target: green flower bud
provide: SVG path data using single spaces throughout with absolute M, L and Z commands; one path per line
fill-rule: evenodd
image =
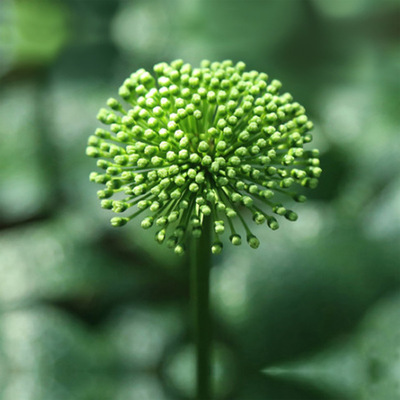
M 259 239 L 255 236 L 250 234 L 250 235 L 247 236 L 247 241 L 250 246 L 250 247 L 255 249 L 259 247 L 260 243 Z
M 219 254 L 221 253 L 223 248 L 223 244 L 220 242 L 216 242 L 212 244 L 212 246 L 211 250 L 213 254 Z
M 119 227 L 124 225 L 130 220 L 127 218 L 117 217 L 113 217 L 111 220 L 111 222 L 112 226 L 117 227 Z
M 110 199 L 105 199 L 101 201 L 101 207 L 105 209 L 110 209 L 110 211 L 113 207 L 113 201 Z
M 179 255 L 183 255 L 185 250 L 184 246 L 180 244 L 178 245 L 174 248 L 174 250 L 175 254 Z
M 267 223 L 270 228 L 270 229 L 275 230 L 277 230 L 279 227 L 279 225 L 277 221 L 274 217 L 273 218 L 272 216 L 267 218 Z
M 230 240 L 233 245 L 238 246 L 242 243 L 240 235 L 236 234 L 234 234 L 230 236 Z
M 142 220 L 141 224 L 142 228 L 147 229 L 149 229 L 153 224 L 154 219 L 152 217 L 148 217 L 143 220 Z

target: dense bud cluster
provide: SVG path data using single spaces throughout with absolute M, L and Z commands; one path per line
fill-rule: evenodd
M 98 192 L 102 207 L 123 215 L 111 219 L 112 226 L 122 226 L 135 217 L 141 217 L 141 226 L 145 229 L 156 227 L 155 239 L 160 243 L 165 242 L 179 254 L 183 253 L 188 236 L 201 236 L 204 218 L 211 218 L 213 230 L 212 253 L 219 253 L 222 249 L 221 236 L 226 230 L 233 245 L 240 245 L 242 240 L 236 225 L 243 225 L 249 245 L 253 248 L 259 247 L 259 240 L 252 234 L 244 216 L 246 209 L 256 224 L 267 224 L 273 231 L 279 227 L 277 219 L 271 214 L 282 216 L 291 221 L 297 220 L 297 214 L 282 203 L 289 198 L 299 202 L 305 201 L 305 196 L 296 193 L 296 185 L 315 188 L 321 173 L 317 150 L 304 150 L 303 145 L 311 142 L 312 137 L 308 132 L 313 126 L 305 114 L 305 109 L 287 93 L 279 94 L 282 84 L 276 80 L 269 82 L 266 74 L 254 71 L 246 72 L 243 61 L 233 65 L 231 61 L 215 62 L 203 61 L 200 68 L 195 68 L 179 59 L 170 64 L 160 63 L 154 67 L 156 78 L 143 68 L 132 74 L 119 89 L 119 95 L 128 107 L 112 97 L 107 101 L 108 109 L 101 109 L 97 119 L 109 126 L 108 130 L 98 128 L 88 142 L 87 155 L 98 158 L 97 164 L 104 172 L 93 172 L 89 179 L 106 187 Z

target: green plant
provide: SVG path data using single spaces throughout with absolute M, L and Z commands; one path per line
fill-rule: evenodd
M 112 226 L 121 226 L 142 215 L 141 226 L 145 229 L 157 226 L 155 238 L 158 243 L 166 242 L 177 254 L 183 254 L 191 241 L 192 292 L 195 316 L 198 365 L 198 399 L 210 399 L 210 377 L 209 285 L 210 255 L 221 253 L 223 245 L 220 237 L 227 230 L 232 244 L 241 245 L 241 237 L 237 225 L 242 225 L 249 246 L 256 249 L 260 243 L 245 220 L 247 211 L 257 225 L 266 223 L 273 231 L 279 227 L 275 214 L 294 222 L 298 215 L 283 204 L 289 199 L 299 202 L 306 201 L 305 196 L 297 192 L 295 186 L 316 187 L 321 172 L 317 150 L 304 150 L 303 145 L 311 142 L 312 136 L 308 133 L 313 126 L 305 114 L 305 110 L 289 93 L 279 94 L 282 84 L 276 80 L 267 83 L 268 75 L 254 71 L 246 72 L 243 61 L 233 65 L 231 61 L 217 62 L 202 61 L 201 68 L 193 68 L 179 59 L 169 64 L 161 63 L 153 67 L 157 77 L 142 69 L 132 74 L 119 89 L 119 94 L 129 106 L 127 110 L 117 99 L 111 98 L 107 102 L 109 109 L 101 109 L 98 115 L 100 121 L 110 126 L 109 130 L 99 129 L 89 138 L 87 152 L 89 156 L 99 158 L 97 164 L 105 173 L 92 172 L 89 180 L 105 185 L 105 189 L 98 191 L 102 207 L 125 215 L 111 218 Z

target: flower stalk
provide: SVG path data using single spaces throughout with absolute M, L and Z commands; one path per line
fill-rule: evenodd
M 211 218 L 207 216 L 203 222 L 203 234 L 198 238 L 192 238 L 190 257 L 190 280 L 191 302 L 191 308 L 193 315 L 193 334 L 195 343 L 196 365 L 196 400 L 212 400 L 212 389 L 211 385 L 212 375 L 212 324 L 210 312 L 210 272 L 212 264 L 211 255 Z

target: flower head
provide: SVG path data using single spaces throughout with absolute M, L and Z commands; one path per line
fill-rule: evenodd
M 155 239 L 160 243 L 165 242 L 179 254 L 183 253 L 186 240 L 189 236 L 200 237 L 204 219 L 211 218 L 213 227 L 213 253 L 219 253 L 222 248 L 221 235 L 227 230 L 232 244 L 241 245 L 241 237 L 237 230 L 238 225 L 243 226 L 249 245 L 253 248 L 259 247 L 259 240 L 252 233 L 245 219 L 245 212 L 249 213 L 256 224 L 267 224 L 273 231 L 279 227 L 277 220 L 272 214 L 284 217 L 290 221 L 297 220 L 297 213 L 285 207 L 286 200 L 305 201 L 305 196 L 295 191 L 297 186 L 316 187 L 321 172 L 317 150 L 304 150 L 303 145 L 311 142 L 312 137 L 308 132 L 313 126 L 305 114 L 305 109 L 287 93 L 280 94 L 281 84 L 277 79 L 269 82 L 266 74 L 253 71 L 245 73 L 245 64 L 239 61 L 235 66 L 231 61 L 215 62 L 203 61 L 200 68 L 195 68 L 179 59 L 170 64 L 161 63 L 154 66 L 156 77 L 142 69 L 132 74 L 119 89 L 119 95 L 127 106 L 112 97 L 107 101 L 108 108 L 100 109 L 98 119 L 110 129 L 98 129 L 88 140 L 87 155 L 98 158 L 97 165 L 104 173 L 92 172 L 90 180 L 106 186 L 98 192 L 102 207 L 123 215 L 111 219 L 112 226 L 122 226 L 135 217 L 141 218 L 141 226 L 145 229 L 156 227 Z

